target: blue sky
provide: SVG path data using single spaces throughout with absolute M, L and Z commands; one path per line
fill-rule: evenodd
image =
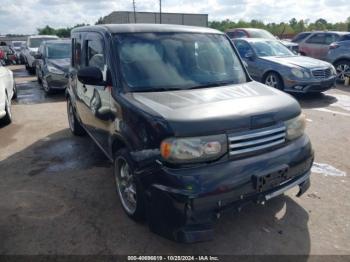
M 331 22 L 344 21 L 350 14 L 350 0 L 305 0 L 301 1 L 291 0 L 265 0 L 263 1 L 253 0 L 162 0 L 164 12 L 209 13 L 209 20 L 220 20 L 228 18 L 234 20 L 244 19 L 246 20 L 257 19 L 266 22 L 275 22 L 288 21 L 294 17 L 298 19 L 309 19 L 313 21 L 321 17 Z M 55 27 L 66 27 L 81 23 L 95 23 L 99 17 L 104 16 L 113 11 L 132 11 L 132 0 L 1 0 L 0 9 L 0 34 L 15 33 L 31 34 L 36 33 L 36 29 L 43 26 L 48 25 Z M 159 11 L 158 0 L 135 0 L 137 11 Z

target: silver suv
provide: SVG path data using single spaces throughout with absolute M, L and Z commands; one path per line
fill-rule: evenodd
M 30 73 L 34 74 L 36 65 L 35 64 L 35 56 L 41 43 L 46 40 L 51 40 L 58 39 L 58 37 L 53 35 L 38 35 L 34 36 L 29 36 L 27 40 L 25 50 L 24 48 L 23 52 L 26 68 Z
M 350 40 L 346 41 L 343 41 L 332 43 L 329 47 L 328 53 L 326 59 L 328 62 L 332 63 L 335 67 L 337 72 L 337 76 L 338 80 L 343 81 L 345 80 L 345 76 L 350 74 Z

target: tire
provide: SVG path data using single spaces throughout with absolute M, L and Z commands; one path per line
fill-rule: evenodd
M 128 216 L 132 219 L 139 222 L 145 220 L 146 202 L 146 196 L 143 188 L 139 180 L 134 174 L 134 165 L 130 154 L 127 149 L 122 149 L 117 151 L 115 155 L 113 169 L 114 179 L 115 177 L 116 190 L 120 200 L 123 209 Z
M 37 68 L 36 70 L 36 74 L 38 83 L 41 85 L 42 85 L 42 80 L 39 75 L 38 70 Z
M 13 87 L 13 95 L 12 99 L 16 99 L 17 97 L 17 89 L 15 81 L 14 80 Z
M 350 76 L 350 60 L 341 60 L 334 63 L 334 67 L 336 68 L 337 74 L 337 81 L 342 82 L 346 81 L 345 80 L 345 73 L 348 73 Z
M 277 89 L 282 90 L 284 89 L 284 85 L 282 79 L 278 73 L 274 72 L 269 72 L 264 78 L 263 84 L 268 85 L 268 86 L 273 87 Z
M 67 109 L 68 121 L 70 129 L 73 135 L 78 136 L 84 136 L 86 133 L 85 129 L 82 126 L 79 121 L 76 117 L 74 109 L 70 99 L 68 97 L 67 102 Z
M 4 117 L 0 120 L 2 124 L 7 125 L 9 125 L 12 121 L 11 103 L 11 101 L 12 100 L 8 99 L 8 95 L 6 93 L 5 109 L 6 113 L 5 117 Z

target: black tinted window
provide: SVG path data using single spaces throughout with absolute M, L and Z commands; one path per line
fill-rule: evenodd
M 248 51 L 252 52 L 252 49 L 248 43 L 244 41 L 238 41 L 240 40 L 234 42 L 234 43 L 241 57 L 244 58 L 246 54 Z
M 318 44 L 326 44 L 326 39 L 325 34 L 316 34 L 312 36 L 307 40 L 307 43 Z
M 86 65 L 89 66 L 97 67 L 98 68 L 102 71 L 104 70 L 104 59 L 103 46 L 102 41 L 98 40 L 89 40 L 87 43 L 87 61 Z
M 333 34 L 326 34 L 325 39 L 325 44 L 329 45 L 330 44 L 337 41 L 339 39 L 339 35 Z
M 247 34 L 243 31 L 236 31 L 235 34 L 235 38 L 242 38 L 247 37 Z
M 339 38 L 338 41 L 345 41 L 350 40 L 350 34 L 348 35 L 344 35 Z
M 299 33 L 299 34 L 295 36 L 292 40 L 292 42 L 298 43 L 300 42 L 310 35 L 312 33 Z
M 82 48 L 81 41 L 79 38 L 73 38 L 72 45 L 72 62 L 74 67 L 79 68 L 80 68 L 81 64 L 81 52 Z

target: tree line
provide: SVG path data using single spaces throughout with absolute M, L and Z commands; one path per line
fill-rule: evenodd
M 304 20 L 302 19 L 298 21 L 297 19 L 293 18 L 288 22 L 272 23 L 265 23 L 261 21 L 253 19 L 254 20 L 248 21 L 240 20 L 237 22 L 228 19 L 221 21 L 209 21 L 209 27 L 225 32 L 227 29 L 240 28 L 258 28 L 267 30 L 273 34 L 281 37 L 286 36 L 291 36 L 304 31 L 322 30 L 337 31 L 350 31 L 350 17 L 344 22 L 331 23 L 326 20 L 322 18 L 318 19 L 314 22 L 312 22 L 308 19 Z
M 308 19 L 304 20 L 299 20 L 292 18 L 288 23 L 284 22 L 276 23 L 265 23 L 261 21 L 253 19 L 254 20 L 248 21 L 240 20 L 237 22 L 228 19 L 220 21 L 209 21 L 209 27 L 225 32 L 227 29 L 240 28 L 257 28 L 264 29 L 281 38 L 285 36 L 292 36 L 298 33 L 305 31 L 319 30 L 340 31 L 350 31 L 350 17 L 344 22 L 331 23 L 326 20 L 322 18 L 318 19 L 314 22 L 310 22 Z M 37 29 L 39 35 L 56 35 L 62 38 L 69 38 L 71 30 L 76 27 L 88 25 L 89 24 L 78 24 L 72 27 L 60 28 L 55 29 L 48 25 L 42 28 Z M 95 24 L 99 24 L 101 23 L 100 19 Z

